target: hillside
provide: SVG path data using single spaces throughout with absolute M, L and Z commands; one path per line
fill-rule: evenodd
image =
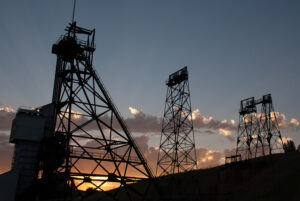
M 190 201 L 198 200 L 203 201 L 278 201 L 284 200 L 295 201 L 300 201 L 300 152 L 294 152 L 292 153 L 275 155 L 251 160 L 228 165 L 224 165 L 213 168 L 188 172 L 176 175 L 157 178 L 157 184 L 162 192 L 163 197 L 159 198 L 152 187 L 148 196 L 149 200 Z M 97 200 L 102 197 L 100 192 L 99 194 L 91 196 L 89 200 Z M 145 183 L 133 185 L 138 188 L 145 188 Z
M 190 200 L 215 200 L 246 201 L 261 200 L 265 201 L 286 200 L 300 201 L 300 152 L 294 152 L 294 153 L 275 155 L 267 157 L 229 165 L 225 165 L 214 168 L 204 170 L 200 170 L 178 175 L 174 179 L 174 183 L 168 184 L 167 180 L 171 180 L 168 177 L 160 179 L 159 184 L 160 188 L 164 190 L 167 199 L 172 200 L 177 200 L 184 199 L 185 201 Z

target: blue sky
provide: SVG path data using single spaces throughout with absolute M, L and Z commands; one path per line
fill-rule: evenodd
M 220 120 L 238 120 L 239 100 L 253 96 L 258 98 L 267 93 L 272 93 L 275 109 L 279 112 L 285 114 L 288 120 L 295 118 L 300 120 L 299 94 L 300 88 L 300 1 L 282 1 L 253 1 L 212 1 L 154 0 L 150 1 L 92 0 L 77 0 L 77 5 L 75 18 L 79 26 L 96 29 L 96 43 L 97 47 L 94 58 L 94 67 L 101 77 L 122 114 L 126 117 L 133 116 L 128 109 L 129 105 L 140 110 L 144 113 L 162 117 L 166 90 L 165 81 L 168 75 L 184 66 L 188 66 L 193 110 L 199 108 L 204 116 Z M 51 100 L 56 58 L 51 52 L 51 46 L 64 31 L 65 26 L 71 21 L 73 0 L 60 1 L 56 0 L 41 1 L 35 0 L 22 1 L 12 0 L 1 0 L 0 15 L 1 30 L 0 35 L 0 104 L 16 108 L 20 106 L 38 106 L 46 104 Z M 296 144 L 300 143 L 299 133 L 288 134 L 296 140 Z

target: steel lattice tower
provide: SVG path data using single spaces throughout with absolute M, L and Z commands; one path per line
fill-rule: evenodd
M 163 122 L 157 164 L 156 175 L 161 175 L 172 174 L 190 170 L 196 167 L 197 163 L 195 147 L 194 133 L 193 128 L 191 104 L 187 67 L 185 67 L 180 70 L 170 75 L 166 83 L 168 87 L 167 90 L 166 101 L 165 105 Z
M 241 155 L 243 159 L 249 159 L 255 157 L 257 153 L 257 147 L 258 147 L 261 140 L 258 134 L 259 132 L 259 120 L 257 116 L 257 110 L 254 97 L 250 97 L 252 98 L 245 99 L 240 102 L 239 120 L 238 131 L 237 144 L 236 151 L 236 155 Z
M 145 195 L 148 188 L 136 190 L 130 184 L 152 178 L 152 174 L 148 166 L 139 149 L 134 141 L 121 116 L 99 77 L 93 68 L 93 54 L 95 50 L 94 38 L 95 34 L 95 30 L 90 30 L 79 27 L 74 22 L 65 29 L 67 33 L 60 38 L 57 43 L 53 45 L 52 52 L 57 55 L 57 61 L 53 95 L 53 103 L 55 107 L 53 118 L 55 122 L 53 130 L 54 135 L 47 142 L 48 147 L 44 153 L 42 179 L 48 186 L 43 194 L 48 200 L 52 195 L 56 199 L 70 200 L 75 197 L 80 200 L 85 200 L 85 196 L 90 195 L 91 191 L 85 192 L 86 188 L 92 188 L 97 191 L 105 191 L 101 193 L 110 196 L 100 199 L 111 200 L 119 200 L 121 196 L 123 200 L 142 200 Z M 108 192 L 104 190 L 116 188 L 114 191 Z
M 268 154 L 279 153 L 283 151 L 283 144 L 276 113 L 275 113 L 272 101 L 271 94 L 267 94 L 260 99 L 256 100 L 252 97 L 241 101 L 239 115 L 240 113 L 239 121 L 237 143 L 236 151 L 236 155 L 240 155 L 244 159 L 249 159 L 267 155 Z M 257 113 L 257 106 L 260 106 L 261 110 L 261 113 Z
M 283 143 L 282 138 L 277 119 L 277 115 L 276 115 L 272 101 L 271 93 L 263 96 L 260 102 L 262 106 L 261 109 L 260 125 L 261 123 L 260 131 L 260 135 L 262 139 L 264 146 L 264 152 L 269 154 L 282 152 L 283 148 Z

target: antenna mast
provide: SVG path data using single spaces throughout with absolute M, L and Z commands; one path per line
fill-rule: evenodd
M 76 0 L 74 0 L 73 8 L 72 17 L 72 24 L 74 21 L 75 12 L 76 4 Z

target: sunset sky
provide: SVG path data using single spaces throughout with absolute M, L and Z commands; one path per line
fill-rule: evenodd
M 100 76 L 137 140 L 148 154 L 159 145 L 160 127 L 159 121 L 162 117 L 166 92 L 167 88 L 165 84 L 168 75 L 185 66 L 188 66 L 192 106 L 195 117 L 195 134 L 199 155 L 199 161 L 206 162 L 211 160 L 211 155 L 219 160 L 225 149 L 231 149 L 235 146 L 239 104 L 240 100 L 252 96 L 259 98 L 265 94 L 272 93 L 275 110 L 279 112 L 283 137 L 293 139 L 296 145 L 300 144 L 300 103 L 300 1 L 286 0 L 248 0 L 207 1 L 193 0 L 184 1 L 174 0 L 129 1 L 119 0 L 77 0 L 75 19 L 78 25 L 90 29 L 96 28 L 96 51 L 94 55 L 94 67 Z M 34 0 L 23 1 L 11 0 L 1 0 L 0 13 L 0 95 L 0 156 L 0 160 L 8 161 L 11 153 L 7 150 L 10 126 L 8 122 L 14 117 L 14 111 L 6 108 L 16 109 L 21 106 L 37 107 L 51 102 L 55 70 L 56 56 L 51 53 L 51 47 L 64 32 L 64 28 L 71 21 L 73 0 L 50 0 L 46 1 Z M 2 165 L 0 171 L 6 168 Z

